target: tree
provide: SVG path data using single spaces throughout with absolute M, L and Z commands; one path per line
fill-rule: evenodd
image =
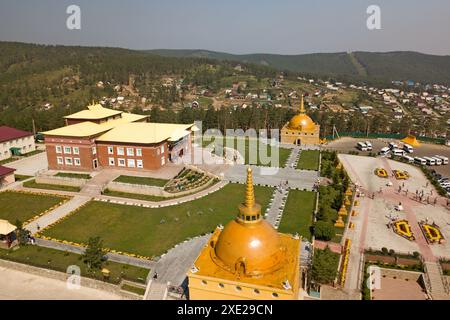
M 332 239 L 335 235 L 335 230 L 333 225 L 332 222 L 328 221 L 317 221 L 315 225 L 314 232 L 315 237 L 322 240 L 328 241 Z
M 314 256 L 311 270 L 312 274 L 313 281 L 323 284 L 328 284 L 334 281 L 336 277 L 339 260 L 339 255 L 331 251 L 328 246 L 323 250 L 316 250 Z
M 26 245 L 28 242 L 30 234 L 30 231 L 26 229 L 23 228 L 23 223 L 19 220 L 17 219 L 15 223 L 16 229 L 16 236 L 18 241 L 20 245 Z
M 82 256 L 83 262 L 87 264 L 89 269 L 94 270 L 98 270 L 102 268 L 102 265 L 105 260 L 105 251 L 102 247 L 103 243 L 100 237 L 90 237 L 85 252 Z

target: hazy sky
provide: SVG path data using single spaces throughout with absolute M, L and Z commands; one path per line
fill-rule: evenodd
M 139 49 L 151 49 L 162 48 L 205 49 L 235 53 L 254 53 L 258 52 L 290 54 L 320 52 L 353 51 L 383 51 L 410 50 L 450 56 L 450 0 L 264 0 L 65 0 L 0 0 L 0 40 L 53 44 L 111 46 Z M 81 30 L 68 30 L 66 26 L 66 9 L 71 3 L 81 7 Z M 366 26 L 367 15 L 366 10 L 371 3 L 381 7 L 381 30 L 369 31 Z

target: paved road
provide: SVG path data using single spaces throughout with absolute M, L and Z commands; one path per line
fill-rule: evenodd
M 289 188 L 312 190 L 314 185 L 318 178 L 318 171 L 298 170 L 291 168 L 275 168 L 252 166 L 253 172 L 253 180 L 255 184 L 269 185 L 276 187 L 282 182 L 289 181 Z M 246 179 L 248 165 L 235 165 L 225 172 L 224 176 L 226 180 L 233 182 L 245 183 Z
M 48 167 L 48 163 L 46 153 L 42 152 L 33 156 L 27 157 L 17 161 L 9 163 L 5 166 L 16 169 L 16 174 L 33 176 L 39 171 L 46 170 Z
M 110 292 L 81 286 L 79 290 L 69 290 L 66 286 L 66 282 L 61 280 L 53 279 L 7 268 L 0 267 L 0 300 L 117 300 L 124 299 L 120 296 Z

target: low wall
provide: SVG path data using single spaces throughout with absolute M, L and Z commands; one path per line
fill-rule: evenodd
M 204 184 L 196 188 L 187 190 L 181 192 L 171 193 L 167 192 L 162 188 L 160 187 L 144 185 L 115 182 L 113 181 L 109 183 L 106 187 L 108 190 L 112 191 L 144 195 L 165 197 L 168 198 L 185 196 L 202 190 L 210 186 L 215 182 L 212 178 L 211 180 Z
M 383 255 L 365 254 L 365 260 L 368 262 L 378 262 L 385 263 L 402 265 L 409 266 L 420 264 L 422 262 L 418 259 L 411 259 L 398 257 L 397 259 L 393 256 Z
M 393 269 L 384 268 L 380 268 L 381 270 L 381 275 L 390 278 L 394 278 L 402 280 L 414 281 L 418 281 L 423 275 L 423 273 L 419 272 L 410 271 Z
M 39 175 L 35 177 L 35 179 L 36 183 L 41 184 L 46 184 L 59 185 L 75 187 L 80 187 L 84 186 L 87 181 L 86 179 L 71 178 L 46 175 Z

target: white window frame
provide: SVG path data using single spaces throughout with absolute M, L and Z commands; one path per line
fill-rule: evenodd
M 135 168 L 136 167 L 136 163 L 134 159 L 127 159 L 127 167 L 131 168 Z
M 115 158 L 109 158 L 108 160 L 109 166 L 115 166 Z
M 73 154 L 79 155 L 80 154 L 79 151 L 79 147 L 73 147 Z
M 57 164 L 60 165 L 64 165 L 64 158 L 63 157 L 59 157 L 58 155 L 57 160 Z
M 163 144 L 161 147 L 161 152 L 163 155 L 165 151 L 165 147 Z
M 73 164 L 73 159 L 70 157 L 66 157 L 65 160 L 65 165 L 72 166 Z
M 125 167 L 126 165 L 126 160 L 121 158 L 119 159 L 118 160 L 118 166 L 121 167 Z M 120 163 L 123 162 L 123 164 Z
M 108 148 L 108 153 L 109 155 L 113 155 L 114 153 L 114 147 L 110 146 L 106 147 Z
M 126 148 L 127 156 L 134 156 L 134 148 L 128 148 L 130 147 Z
M 136 156 L 141 157 L 142 157 L 142 149 L 141 148 L 137 148 L 136 151 Z
M 65 154 L 72 154 L 72 148 L 69 146 L 65 146 L 63 147 L 64 153 Z M 66 149 L 70 150 L 68 151 L 68 153 Z
M 163 157 L 165 156 L 161 157 L 161 166 L 165 165 L 165 157 Z
M 145 167 L 143 165 L 143 160 L 136 160 L 136 162 L 137 168 L 143 169 L 141 168 Z
M 58 154 L 62 154 L 63 152 L 62 146 L 58 145 L 56 147 L 56 153 Z
M 92 154 L 95 155 L 97 154 L 97 149 L 94 145 L 92 148 Z
M 74 165 L 77 166 L 81 166 L 81 162 L 80 158 L 74 158 L 73 161 Z
M 125 155 L 125 149 L 122 147 L 117 147 L 117 155 L 125 156 L 123 155 Z

